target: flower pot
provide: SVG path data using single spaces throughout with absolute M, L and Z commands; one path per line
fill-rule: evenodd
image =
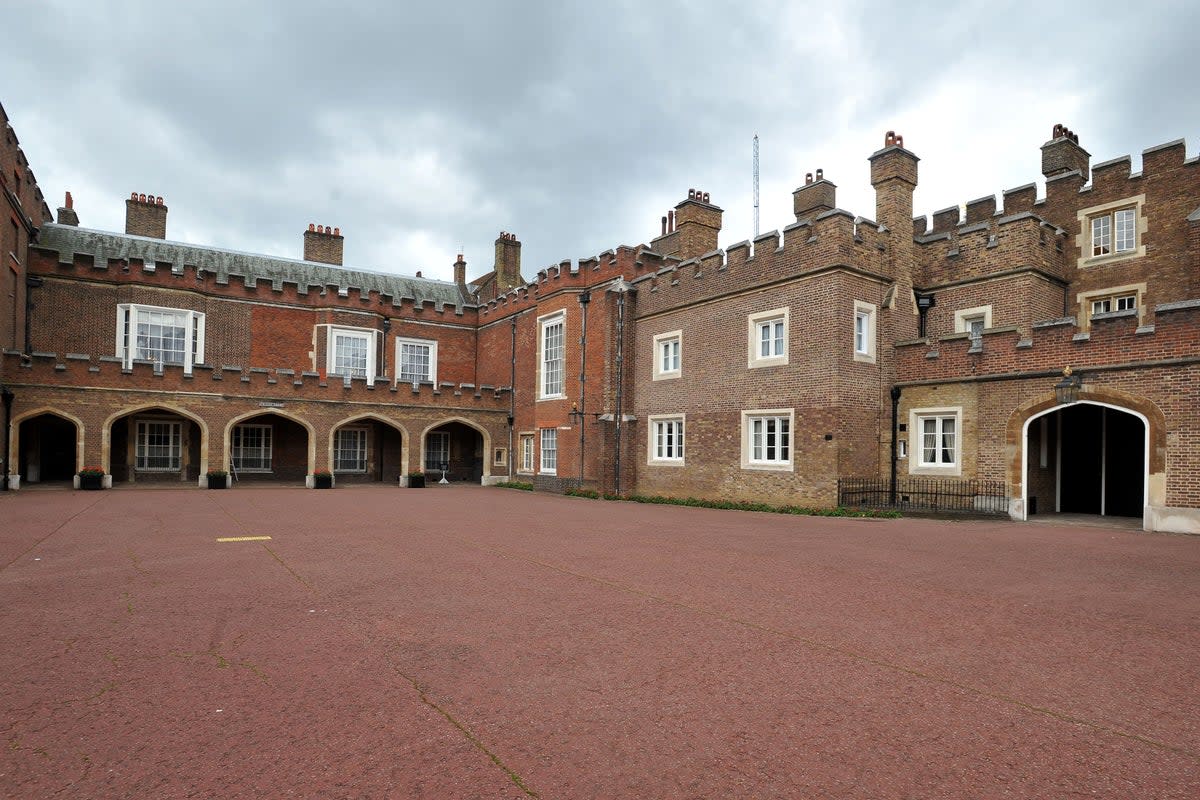
M 80 488 L 86 490 L 99 490 L 103 489 L 104 475 L 79 475 Z
M 425 475 L 409 475 L 409 488 L 425 488 Z
M 208 478 L 208 489 L 226 489 L 228 485 L 228 476 L 213 476 L 211 474 Z
M 313 475 L 313 484 L 315 489 L 330 489 L 333 485 L 333 477 L 330 475 Z

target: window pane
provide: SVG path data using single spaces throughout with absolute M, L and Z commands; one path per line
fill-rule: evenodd
M 865 353 L 867 350 L 867 318 L 865 314 L 859 313 L 855 317 L 855 351 L 859 353 Z
M 955 464 L 955 420 L 952 418 L 944 418 L 940 420 L 942 429 L 942 436 L 941 455 L 943 464 Z
M 1111 252 L 1111 218 L 1105 214 L 1105 216 L 1097 217 L 1092 220 L 1092 242 L 1093 256 L 1105 255 Z
M 545 396 L 562 394 L 563 388 L 563 338 L 564 326 L 562 321 L 545 324 L 543 328 L 542 394 Z
M 426 344 L 411 343 L 403 342 L 401 346 L 401 360 L 399 380 L 405 383 L 413 383 L 432 380 L 431 365 L 431 347 Z
M 232 431 L 231 454 L 235 470 L 252 471 L 270 471 L 272 467 L 272 428 L 268 425 L 236 425 Z
M 366 377 L 368 362 L 368 342 L 365 336 L 335 333 L 334 338 L 334 370 L 336 374 L 358 377 Z
M 1115 252 L 1126 252 L 1135 249 L 1135 213 L 1133 209 L 1124 209 L 1114 214 L 1116 232 Z
M 187 312 L 169 312 L 137 309 L 136 314 L 136 337 L 134 357 L 167 364 L 184 364 L 187 350 L 188 316 Z
M 335 438 L 334 467 L 335 471 L 356 472 L 365 472 L 367 467 L 366 451 L 367 433 L 366 429 L 346 429 L 337 431 Z
M 427 435 L 425 470 L 440 470 L 442 462 L 449 462 L 449 432 L 433 432 Z
M 181 468 L 181 424 L 174 422 L 138 422 L 137 427 L 137 440 L 135 466 L 138 470 L 157 471 L 173 471 Z
M 541 432 L 541 469 L 548 472 L 552 472 L 556 471 L 557 456 L 557 429 L 543 429 Z

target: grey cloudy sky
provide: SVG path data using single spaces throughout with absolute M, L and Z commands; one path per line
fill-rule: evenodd
M 132 190 L 166 197 L 171 239 L 297 258 L 308 222 L 342 227 L 348 266 L 450 279 L 455 253 L 465 250 L 470 278 L 491 268 L 495 235 L 511 230 L 522 240 L 524 277 L 550 264 L 648 240 L 658 233 L 660 216 L 697 186 L 725 209 L 722 247 L 752 236 L 752 136 L 761 137 L 761 230 L 791 223 L 791 191 L 816 167 L 839 186 L 838 205 L 857 214 L 875 215 L 867 159 L 893 128 L 922 160 L 916 211 L 928 212 L 1040 179 L 1040 147 L 1057 121 L 1069 125 L 1096 162 L 1131 153 L 1137 170 L 1143 148 L 1186 136 L 1191 157 L 1200 144 L 1199 2 L 1012 3 L 968 0 L 945 4 L 842 2 L 525 2 L 388 3 L 60 2 L 44 0 L 8 7 L 0 64 L 0 95 L 52 209 L 70 189 L 83 226 L 122 231 L 125 199 Z

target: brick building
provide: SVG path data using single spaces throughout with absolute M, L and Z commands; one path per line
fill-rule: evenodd
M 1019 518 L 1053 511 L 1139 516 L 1147 529 L 1200 532 L 1200 169 L 1179 141 L 1144 151 L 1142 172 L 1131 174 L 1129 157 L 1094 165 L 1074 134 L 1058 125 L 1042 148 L 1045 195 L 1032 184 L 913 219 L 919 160 L 892 132 L 869 160 L 877 201 L 872 220 L 837 208 L 835 185 L 818 170 L 794 191 L 794 222 L 782 229 L 719 249 L 722 211 L 704 191 L 693 190 L 661 219 L 654 239 L 521 276 L 520 243 L 510 232 L 498 236 L 493 270 L 471 280 L 460 255 L 451 283 L 343 268 L 341 230 L 311 224 L 303 234 L 303 260 L 269 257 L 169 241 L 166 204 L 150 194 L 130 196 L 124 234 L 82 229 L 68 200 L 54 224 L 42 204 L 16 251 L 33 284 L 29 342 L 8 333 L 1 377 L 12 396 L 8 484 L 69 478 L 82 464 L 99 464 L 114 481 L 176 480 L 204 485 L 207 470 L 233 468 L 241 480 L 310 480 L 314 470 L 331 469 L 340 481 L 393 481 L 414 469 L 449 463 L 452 479 L 489 482 L 514 475 L 548 491 L 579 485 L 611 491 L 829 506 L 883 491 L 889 501 L 914 500 L 922 485 Z M 25 208 L 41 203 L 30 175 Z

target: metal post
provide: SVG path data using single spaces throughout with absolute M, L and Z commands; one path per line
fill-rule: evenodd
M 893 386 L 890 391 L 892 403 L 892 424 L 890 478 L 889 503 L 891 507 L 896 508 L 897 496 L 898 444 L 898 408 L 902 390 L 900 386 Z

